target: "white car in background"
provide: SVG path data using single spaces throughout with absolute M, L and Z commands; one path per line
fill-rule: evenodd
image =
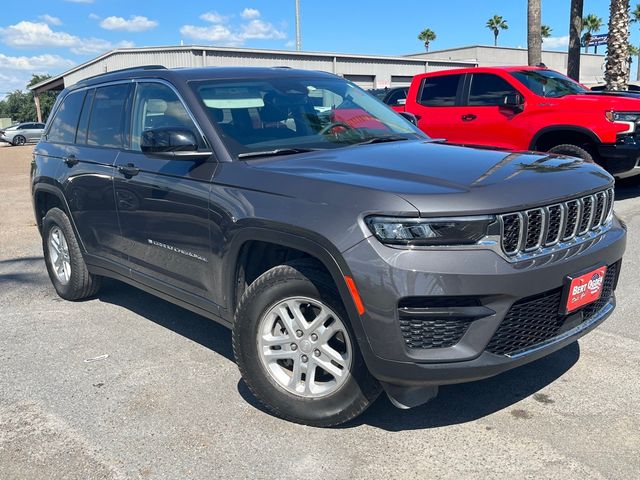
M 37 143 L 44 132 L 45 124 L 43 123 L 19 123 L 6 128 L 0 129 L 0 141 L 12 144 L 12 145 L 17 146 L 23 145 L 30 142 Z

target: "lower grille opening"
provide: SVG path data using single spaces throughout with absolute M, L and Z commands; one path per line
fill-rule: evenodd
M 562 332 L 562 328 L 569 318 L 574 319 L 576 314 L 583 315 L 578 324 L 590 319 L 602 309 L 610 300 L 614 291 L 619 265 L 615 264 L 608 267 L 605 277 L 601 296 L 599 300 L 569 315 L 560 315 L 562 288 L 558 288 L 541 294 L 519 300 L 511 307 L 487 346 L 486 350 L 496 355 L 506 355 L 529 348 L 558 336 Z
M 410 297 L 400 300 L 399 305 L 399 323 L 403 338 L 407 347 L 413 349 L 426 349 L 447 348 L 456 345 L 464 335 L 472 322 L 477 319 L 495 313 L 491 310 L 482 306 L 479 299 L 475 297 Z

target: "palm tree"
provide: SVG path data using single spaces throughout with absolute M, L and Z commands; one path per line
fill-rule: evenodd
M 553 29 L 550 26 L 546 25 L 541 25 L 541 35 L 543 39 L 550 38 L 552 34 Z
M 428 53 L 429 49 L 430 42 L 435 41 L 437 37 L 435 32 L 428 28 L 425 28 L 427 29 L 422 30 L 418 36 L 417 39 L 425 43 L 424 44 L 425 48 Z
M 591 39 L 593 34 L 598 32 L 602 28 L 603 24 L 603 19 L 594 14 L 588 14 L 583 20 L 583 30 L 587 30 L 584 36 L 585 44 L 585 53 L 588 53 L 589 43 Z M 597 53 L 597 45 L 594 48 L 594 53 Z
M 497 46 L 497 42 L 498 36 L 501 30 L 506 30 L 509 28 L 506 20 L 504 20 L 502 16 L 495 15 L 486 22 L 486 27 L 492 31 L 494 35 L 494 46 Z
M 527 29 L 528 61 L 529 66 L 538 65 L 542 63 L 542 46 L 541 23 L 541 0 L 528 0 Z
M 629 78 L 631 75 L 630 76 L 631 69 L 631 65 L 633 61 L 633 56 L 638 57 L 636 58 L 637 66 L 637 79 L 640 79 L 640 48 L 637 47 L 633 45 L 629 44 L 628 49 L 628 53 L 630 58 L 629 67 Z
M 567 76 L 579 82 L 580 70 L 580 38 L 582 30 L 583 0 L 571 0 L 570 13 L 569 38 L 568 61 Z
M 630 17 L 631 15 L 630 22 L 633 23 L 640 23 L 640 4 L 636 4 L 634 10 L 630 12 Z M 639 51 L 638 55 L 637 64 L 637 69 L 636 80 L 640 82 L 640 49 L 630 46 L 630 52 L 629 50 L 630 55 L 634 55 L 631 50 L 631 47 Z
M 616 91 L 628 89 L 629 71 L 628 65 L 629 59 L 628 47 L 630 18 L 629 13 L 629 0 L 611 0 L 610 7 L 609 30 L 607 50 L 607 57 L 605 73 L 605 78 L 607 89 Z

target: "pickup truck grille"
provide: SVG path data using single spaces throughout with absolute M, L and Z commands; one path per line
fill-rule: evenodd
M 553 205 L 517 212 L 498 215 L 501 227 L 501 242 L 504 253 L 509 256 L 515 256 L 524 253 L 533 253 L 547 247 L 577 239 L 597 230 L 607 223 L 612 212 L 614 201 L 614 192 L 612 188 L 590 195 Z

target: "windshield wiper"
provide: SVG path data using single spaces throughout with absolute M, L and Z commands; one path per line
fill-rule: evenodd
M 241 153 L 236 156 L 239 158 L 253 158 L 274 156 L 278 156 L 287 155 L 317 151 L 319 149 L 303 148 L 281 148 L 268 151 L 261 151 L 249 152 Z
M 381 143 L 409 140 L 408 138 L 403 136 L 397 135 L 389 135 L 383 136 L 375 137 L 362 141 L 352 144 L 355 145 L 363 145 Z

